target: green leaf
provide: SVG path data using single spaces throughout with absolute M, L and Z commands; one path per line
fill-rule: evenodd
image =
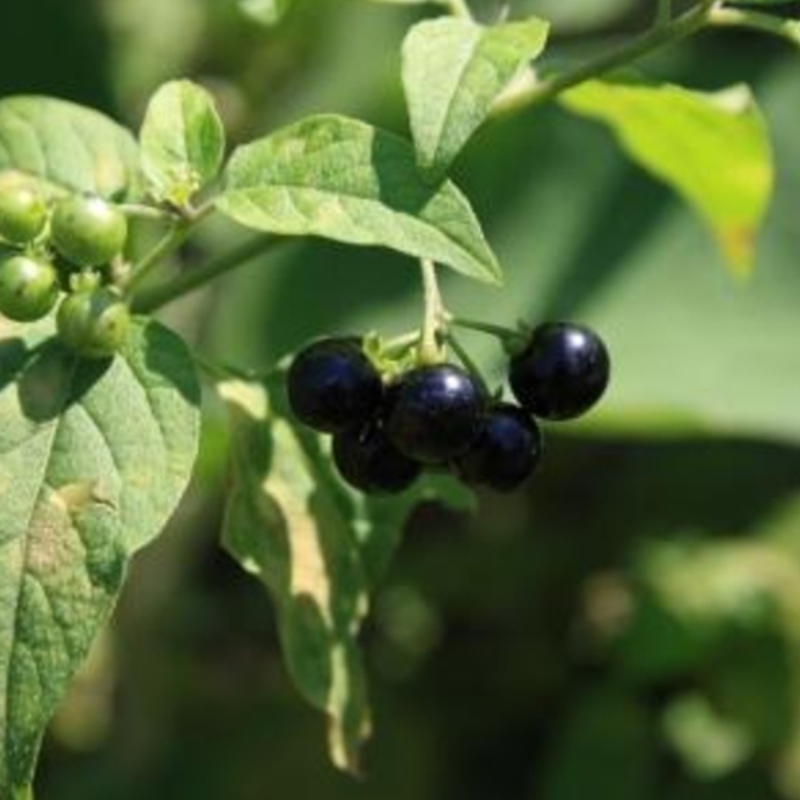
M 143 169 L 151 193 L 158 201 L 166 201 L 181 208 L 200 190 L 217 176 L 224 157 L 225 145 L 225 132 L 212 96 L 199 85 L 184 80 L 170 82 L 161 87 L 151 99 L 140 133 Z
M 343 117 L 325 115 L 307 119 L 236 151 L 228 168 L 227 189 L 217 201 L 218 209 L 245 226 L 284 235 L 313 235 L 353 244 L 385 246 L 405 254 L 445 264 L 474 279 L 496 284 L 501 280 L 501 271 L 466 197 L 449 181 L 433 186 L 420 178 L 413 149 L 405 140 L 361 122 Z
M 486 28 L 467 19 L 441 18 L 420 23 L 410 30 L 403 47 L 403 80 L 420 167 L 439 175 L 444 174 L 473 134 L 487 118 L 494 103 L 524 66 L 543 51 L 548 37 L 548 23 L 536 18 Z
M 20 96 L 0 100 L 0 171 L 13 170 L 37 176 L 66 189 L 120 199 L 137 196 L 139 188 L 139 157 L 136 142 L 128 131 L 98 112 L 65 101 L 44 97 Z
M 593 80 L 562 95 L 562 103 L 573 112 L 601 121 L 610 126 L 630 156 L 653 175 L 667 183 L 700 213 L 713 230 L 719 245 L 736 276 L 748 275 L 753 262 L 755 239 L 767 210 L 774 183 L 772 154 L 767 128 L 748 88 L 739 86 L 714 94 L 705 94 L 666 84 L 658 85 L 620 81 Z
M 45 327 L 28 331 L 0 326 L 0 561 L 0 797 L 24 796 L 31 783 L 43 730 L 102 624 L 106 621 L 122 584 L 128 557 L 158 534 L 177 505 L 188 483 L 197 449 L 199 391 L 189 353 L 178 338 L 155 323 L 137 324 L 123 352 L 110 363 L 83 362 L 67 352 Z
M 273 26 L 279 23 L 292 6 L 294 0 L 239 0 L 239 4 L 243 12 L 249 17 L 262 25 Z
M 356 638 L 367 608 L 366 582 L 356 542 L 352 534 L 347 501 L 330 474 L 316 437 L 296 428 L 289 419 L 276 411 L 263 387 L 231 382 L 219 388 L 231 411 L 234 426 L 233 485 L 229 495 L 223 543 L 244 568 L 262 581 L 270 591 L 276 606 L 287 667 L 298 689 L 314 707 L 324 711 L 330 719 L 329 742 L 331 757 L 337 766 L 357 773 L 359 748 L 371 729 L 362 664 Z

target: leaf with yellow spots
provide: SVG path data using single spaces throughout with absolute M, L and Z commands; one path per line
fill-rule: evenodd
M 472 509 L 472 493 L 444 475 L 420 480 L 415 488 L 393 497 L 366 497 L 348 489 L 334 471 L 319 436 L 294 423 L 288 411 L 283 380 L 279 377 L 265 386 L 232 381 L 218 387 L 228 407 L 233 427 L 232 484 L 229 493 L 223 540 L 228 552 L 267 587 L 275 603 L 284 653 L 292 680 L 309 703 L 326 714 L 329 721 L 329 751 L 336 766 L 358 774 L 360 747 L 372 730 L 358 636 L 369 606 L 369 594 L 381 578 L 398 545 L 405 521 L 420 502 L 436 500 L 460 510 Z
M 670 186 L 697 210 L 711 228 L 734 276 L 746 277 L 752 269 L 756 239 L 771 199 L 774 181 L 773 157 L 767 127 L 749 89 L 745 86 L 736 86 L 711 95 L 668 84 L 653 84 L 625 79 L 589 81 L 565 93 L 560 100 L 571 111 L 605 123 L 611 128 L 628 154 L 650 173 Z
M 128 557 L 160 532 L 187 485 L 197 449 L 199 391 L 191 357 L 181 341 L 156 323 L 136 324 L 124 351 L 110 363 L 78 361 L 53 338 L 50 322 L 29 328 L 0 324 L 0 632 L 0 797 L 28 797 L 42 734 L 68 683 L 87 654 L 97 632 L 108 617 L 121 586 Z
M 367 609 L 366 580 L 350 524 L 348 499 L 338 488 L 314 436 L 294 426 L 287 418 L 273 409 L 264 387 L 234 382 L 222 385 L 221 392 L 230 409 L 237 443 L 233 455 L 233 483 L 228 502 L 224 539 L 225 546 L 247 570 L 267 584 L 276 605 L 287 666 L 298 689 L 313 706 L 327 713 L 330 723 L 329 743 L 332 759 L 340 767 L 357 773 L 359 748 L 371 728 L 361 661 L 356 638 Z

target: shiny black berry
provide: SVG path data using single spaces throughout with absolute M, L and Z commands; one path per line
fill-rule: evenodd
M 421 473 L 422 468 L 420 464 L 399 452 L 389 440 L 379 424 L 371 423 L 361 429 L 351 429 L 337 434 L 333 441 L 333 453 L 335 462 L 340 473 L 345 480 L 354 487 L 368 494 L 391 494 L 398 493 L 411 486 Z
M 412 459 L 431 464 L 450 461 L 467 451 L 483 430 L 486 401 L 483 391 L 471 376 L 454 365 L 444 364 L 417 368 L 405 374 L 390 392 L 385 415 L 385 424 L 388 437 L 399 450 Z
M 364 354 L 358 340 L 353 338 L 330 338 L 315 343 L 301 351 L 294 360 L 289 370 L 287 384 L 289 402 L 295 416 L 304 423 L 321 432 L 335 433 L 352 427 L 360 428 L 376 414 L 383 400 L 383 386 L 379 372 Z
M 531 476 L 539 463 L 542 451 L 541 435 L 538 427 L 529 414 L 519 407 L 509 404 L 499 404 L 488 413 L 484 430 L 470 450 L 455 463 L 455 471 L 466 483 L 486 486 L 500 492 L 512 492 Z
M 553 420 L 563 420 L 580 416 L 593 406 L 603 394 L 608 384 L 610 373 L 610 361 L 606 347 L 597 334 L 584 326 L 562 323 L 547 323 L 535 329 L 528 347 L 511 361 L 509 379 L 513 393 L 522 406 L 538 417 Z

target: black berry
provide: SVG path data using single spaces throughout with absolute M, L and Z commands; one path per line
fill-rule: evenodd
M 608 384 L 610 373 L 610 361 L 606 347 L 597 334 L 584 326 L 562 323 L 549 323 L 540 326 L 534 331 L 530 344 L 524 352 L 512 359 L 509 378 L 513 393 L 522 406 L 539 417 L 552 420 L 562 420 L 577 417 L 584 413 L 600 399 Z
M 358 340 L 353 338 L 329 338 L 311 345 L 300 352 L 293 361 L 288 374 L 287 384 L 290 407 L 298 419 L 318 431 L 334 433 L 353 427 L 361 427 L 377 413 L 383 398 L 383 387 L 380 373 L 363 353 Z
M 388 439 L 379 424 L 369 424 L 363 428 L 344 431 L 335 436 L 333 442 L 333 453 L 335 462 L 342 477 L 354 487 L 366 493 L 375 494 L 389 494 L 398 493 L 409 487 L 419 476 L 422 468 L 420 464 L 402 454 Z
M 485 397 L 480 387 L 466 372 L 452 365 L 444 364 L 417 368 L 404 375 L 392 389 L 387 404 L 385 423 L 388 437 L 401 452 L 414 460 L 432 464 L 449 461 L 465 453 L 481 433 L 484 423 Z
M 536 469 L 542 453 L 541 434 L 535 422 L 527 412 L 512 404 L 501 404 L 489 410 L 484 430 L 469 451 L 455 463 L 456 473 L 467 483 L 487 486 L 499 492 L 509 492 L 518 488 Z

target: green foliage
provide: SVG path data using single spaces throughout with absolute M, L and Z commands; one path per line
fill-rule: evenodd
M 230 411 L 234 435 L 233 488 L 228 498 L 223 543 L 244 568 L 262 581 L 271 592 L 279 618 L 279 628 L 288 669 L 296 686 L 310 703 L 330 716 L 329 745 L 333 763 L 356 774 L 360 769 L 359 749 L 372 730 L 364 674 L 357 638 L 369 605 L 369 598 L 394 553 L 405 519 L 424 497 L 441 497 L 456 507 L 469 503 L 469 495 L 442 484 L 441 496 L 429 483 L 397 499 L 361 499 L 354 496 L 334 474 L 327 455 L 322 449 L 320 438 L 295 423 L 287 413 L 282 383 L 276 379 L 268 387 L 229 381 L 218 388 Z
M 180 500 L 188 482 L 197 449 L 199 395 L 192 363 L 183 342 L 154 322 L 138 326 L 122 354 L 110 364 L 99 366 L 78 360 L 48 335 L 48 326 L 27 332 L 4 328 L 0 349 L 0 482 L 4 499 L 0 515 L 0 565 L 3 611 L 0 642 L 0 679 L 2 683 L 0 794 L 5 796 L 29 786 L 44 728 L 114 603 L 122 584 L 128 557 L 158 534 Z
M 774 180 L 771 148 L 765 123 L 748 89 L 742 85 L 712 95 L 689 91 L 679 87 L 620 81 L 590 81 L 566 93 L 561 100 L 570 110 L 604 122 L 611 127 L 631 157 L 678 192 L 700 212 L 712 229 L 722 250 L 736 275 L 748 274 L 753 263 L 756 239 L 770 199 Z
M 57 320 L 23 328 L 0 323 L 0 683 L 0 796 L 29 800 L 35 760 L 45 726 L 119 595 L 129 558 L 161 531 L 187 486 L 196 458 L 200 411 L 195 359 L 180 338 L 154 322 L 136 318 L 130 333 L 111 330 L 141 300 L 140 289 L 176 258 L 201 221 L 216 212 L 263 234 L 181 275 L 159 274 L 154 308 L 180 297 L 290 237 L 384 248 L 425 262 L 424 322 L 375 359 L 392 373 L 418 364 L 451 340 L 452 319 L 437 282 L 436 264 L 474 280 L 457 284 L 460 295 L 487 304 L 486 284 L 500 284 L 504 273 L 469 199 L 447 176 L 451 166 L 475 133 L 501 106 L 508 113 L 558 98 L 568 110 L 610 126 L 628 157 L 673 189 L 706 220 L 736 275 L 748 274 L 774 183 L 772 153 L 765 120 L 746 86 L 713 93 L 611 75 L 613 69 L 710 26 L 743 26 L 798 41 L 796 26 L 762 13 L 701 2 L 666 20 L 636 40 L 573 69 L 541 77 L 529 64 L 544 52 L 549 24 L 538 18 L 480 26 L 462 0 L 429 2 L 450 15 L 416 24 L 404 40 L 402 75 L 414 143 L 359 119 L 331 114 L 304 117 L 236 150 L 225 168 L 226 134 L 212 95 L 191 81 L 171 81 L 151 96 L 137 142 L 127 130 L 94 110 L 46 97 L 14 97 L 0 101 L 0 193 L 27 182 L 44 204 L 35 232 L 1 251 L 51 258 L 54 250 L 87 268 L 78 274 L 57 258 L 59 289 L 69 292 Z M 656 545 L 609 581 L 624 611 L 611 625 L 588 620 L 610 678 L 574 702 L 535 788 L 549 800 L 595 795 L 636 800 L 654 795 L 658 745 L 668 744 L 689 774 L 722 782 L 756 758 L 770 760 L 795 736 L 797 615 L 793 592 L 798 567 L 772 544 L 687 545 Z M 445 475 L 428 475 L 412 490 L 392 499 L 365 497 L 347 489 L 335 473 L 325 443 L 292 420 L 283 397 L 283 370 L 275 367 L 259 379 L 203 356 L 198 358 L 230 416 L 230 485 L 226 498 L 223 545 L 269 591 L 289 675 L 305 699 L 329 718 L 329 748 L 335 765 L 356 774 L 372 724 L 359 636 L 411 515 L 425 501 L 474 512 L 475 497 Z M 653 267 L 622 275 L 594 313 L 615 317 L 611 347 L 626 356 L 609 410 L 592 421 L 595 429 L 641 433 L 730 431 L 798 440 L 794 379 L 784 395 L 758 393 L 765 362 L 797 366 L 791 337 L 749 337 L 745 391 L 699 397 L 680 394 L 709 376 L 719 354 L 728 356 L 764 322 L 796 317 L 789 278 L 765 277 L 760 315 L 745 321 L 705 305 L 692 280 L 716 281 L 714 274 L 677 278 L 675 240 L 648 249 Z M 636 245 L 627 216 L 639 214 L 638 196 L 615 208 L 614 169 L 581 153 L 567 182 L 549 162 L 536 166 L 537 202 L 520 204 L 518 181 L 532 148 L 527 133 L 489 166 L 479 208 L 492 209 L 498 240 L 524 229 L 522 252 L 503 247 L 516 288 L 503 307 L 530 314 L 527 280 L 578 307 L 592 293 L 598 276 L 565 275 L 555 242 L 568 243 L 576 260 L 608 261 L 591 235 L 576 243 L 585 217 L 620 243 L 614 265 Z M 102 196 L 131 240 L 90 259 L 67 253 L 57 209 L 88 194 Z M 386 614 L 388 637 L 412 662 L 434 638 L 436 614 L 409 588 L 411 614 Z M 686 345 L 681 367 L 666 369 L 643 344 L 646 323 L 667 328 Z M 332 248 L 328 284 L 304 280 L 301 303 L 286 303 L 282 319 L 329 304 L 326 287 L 347 284 Z M 289 0 L 240 0 L 241 11 L 265 25 L 293 24 Z M 641 695 L 687 679 L 697 685 L 667 700 L 658 731 Z M 708 344 L 696 344 L 682 313 L 692 301 L 719 322 Z M 478 593 L 504 582 L 480 562 L 469 582 Z M 246 94 L 223 82 L 217 85 L 234 122 Z M 200 236 L 199 252 L 228 240 L 230 225 Z M 464 579 L 447 565 L 436 570 L 451 587 Z M 607 154 L 589 132 L 587 153 Z M 554 142 L 574 124 L 560 116 Z M 224 40 L 231 22 L 221 13 L 218 27 Z M 537 271 L 527 268 L 531 249 L 537 250 Z M 422 5 L 422 0 L 379 0 L 400 5 Z M 102 316 L 111 308 L 118 315 L 104 328 Z M 357 302 L 348 283 L 349 319 Z
M 370 729 L 361 659 L 356 640 L 367 606 L 366 580 L 354 541 L 344 496 L 332 480 L 329 467 L 314 438 L 276 410 L 262 388 L 234 383 L 219 388 L 231 411 L 235 428 L 234 488 L 228 500 L 224 537 L 225 545 L 247 570 L 261 579 L 270 590 L 276 603 L 287 666 L 297 687 L 313 705 L 330 715 L 330 753 L 337 766 L 358 772 L 358 748 Z
M 539 19 L 510 23 L 484 28 L 467 19 L 444 18 L 421 23 L 412 28 L 403 45 L 403 80 L 420 167 L 436 175 L 444 174 L 463 147 L 488 116 L 493 104 L 520 70 L 544 50 L 548 32 L 548 24 Z M 431 82 L 430 75 L 437 75 L 436 81 Z
M 224 158 L 225 144 L 225 132 L 212 98 L 204 89 L 188 81 L 176 81 L 163 86 L 152 98 L 140 132 L 143 170 L 151 193 L 156 200 L 168 202 L 177 207 L 185 206 L 192 197 L 216 177 Z
M 430 259 L 450 266 L 468 276 L 489 283 L 500 283 L 500 268 L 464 195 L 449 181 L 437 186 L 425 182 L 416 168 L 413 148 L 400 138 L 353 119 L 333 116 L 313 117 L 282 130 L 258 142 L 236 150 L 228 167 L 225 192 L 216 200 L 219 210 L 246 226 L 283 235 L 314 235 L 359 245 L 383 245 L 409 255 Z
M 15 170 L 44 178 L 60 187 L 107 197 L 130 198 L 137 196 L 139 187 L 139 162 L 138 149 L 130 133 L 100 113 L 61 100 L 39 97 L 14 97 L 0 101 L 0 171 Z

